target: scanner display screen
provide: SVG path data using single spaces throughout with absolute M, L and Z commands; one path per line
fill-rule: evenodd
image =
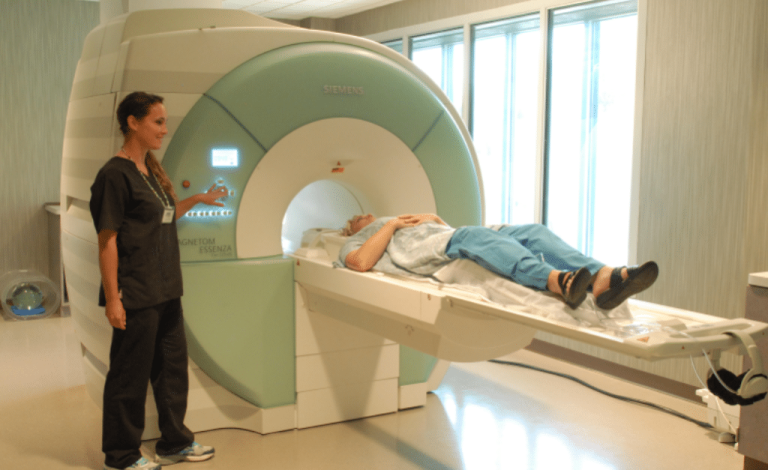
M 213 168 L 235 168 L 239 166 L 239 156 L 238 149 L 234 148 L 213 148 L 211 154 L 211 164 Z

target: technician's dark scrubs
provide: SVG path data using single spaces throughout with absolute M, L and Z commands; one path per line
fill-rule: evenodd
M 90 210 L 97 233 L 105 229 L 117 232 L 118 268 L 118 285 L 126 315 L 126 330 L 113 329 L 109 368 L 104 389 L 102 450 L 105 454 L 105 465 L 116 468 L 126 468 L 141 458 L 140 447 L 144 425 L 147 384 L 151 382 L 159 417 L 159 426 L 162 436 L 155 449 L 160 454 L 176 453 L 194 441 L 193 433 L 184 425 L 188 394 L 187 349 L 180 298 L 183 292 L 175 217 L 170 223 L 162 223 L 165 202 L 175 205 L 169 195 L 165 194 L 151 171 L 145 180 L 133 161 L 115 156 L 101 168 L 91 188 Z M 99 294 L 99 306 L 106 306 L 103 284 Z

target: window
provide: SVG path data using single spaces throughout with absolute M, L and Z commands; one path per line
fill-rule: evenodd
M 464 45 L 463 28 L 415 37 L 411 38 L 411 60 L 427 74 L 443 90 L 457 110 L 461 113 L 463 102 L 464 82 L 463 78 L 464 60 Z
M 564 240 L 581 251 L 608 264 L 621 265 L 628 261 L 629 217 L 631 181 L 637 25 L 637 1 L 611 1 L 553 10 L 550 15 L 549 75 L 544 222 Z
M 457 109 L 465 105 L 476 152 L 483 183 L 486 224 L 543 222 L 568 243 L 588 255 L 614 266 L 629 263 L 630 219 L 634 129 L 638 23 L 638 0 L 551 0 L 516 2 L 503 8 L 474 13 L 461 19 L 441 21 L 442 32 L 423 31 L 429 26 L 413 27 L 417 34 L 384 43 L 397 50 L 407 49 L 412 61 L 441 87 Z M 469 64 L 469 83 L 465 83 L 465 57 Z M 531 2 L 541 6 L 532 11 Z M 471 97 L 463 104 L 463 96 Z
M 404 40 L 400 39 L 399 40 L 395 40 L 384 42 L 382 44 L 392 49 L 401 54 L 403 53 L 403 41 Z
M 473 26 L 472 31 L 473 42 L 472 133 L 483 180 L 486 224 L 510 223 L 515 224 L 531 223 L 535 221 L 537 165 L 537 120 L 539 69 L 539 17 L 537 14 Z

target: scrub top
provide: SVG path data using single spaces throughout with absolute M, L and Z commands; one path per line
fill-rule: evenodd
M 177 231 L 174 217 L 171 223 L 162 223 L 164 208 L 163 196 L 174 207 L 174 200 L 163 191 L 151 170 L 145 179 L 132 160 L 114 156 L 100 170 L 91 188 L 90 210 L 97 233 L 105 229 L 117 232 L 118 270 L 118 286 L 125 309 L 139 309 L 148 307 L 183 296 L 183 289 Z M 102 284 L 99 295 L 99 306 L 106 306 L 106 301 Z

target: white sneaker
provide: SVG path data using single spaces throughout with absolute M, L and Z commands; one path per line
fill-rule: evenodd
M 163 455 L 158 454 L 158 460 L 161 465 L 169 465 L 184 461 L 197 462 L 207 460 L 213 457 L 215 452 L 214 448 L 210 446 L 203 446 L 196 442 L 193 443 L 175 454 Z
M 141 457 L 140 459 L 130 466 L 124 470 L 160 470 L 161 466 L 157 463 L 149 461 L 145 457 Z M 105 464 L 104 466 L 104 470 L 119 470 L 118 468 L 110 467 Z

